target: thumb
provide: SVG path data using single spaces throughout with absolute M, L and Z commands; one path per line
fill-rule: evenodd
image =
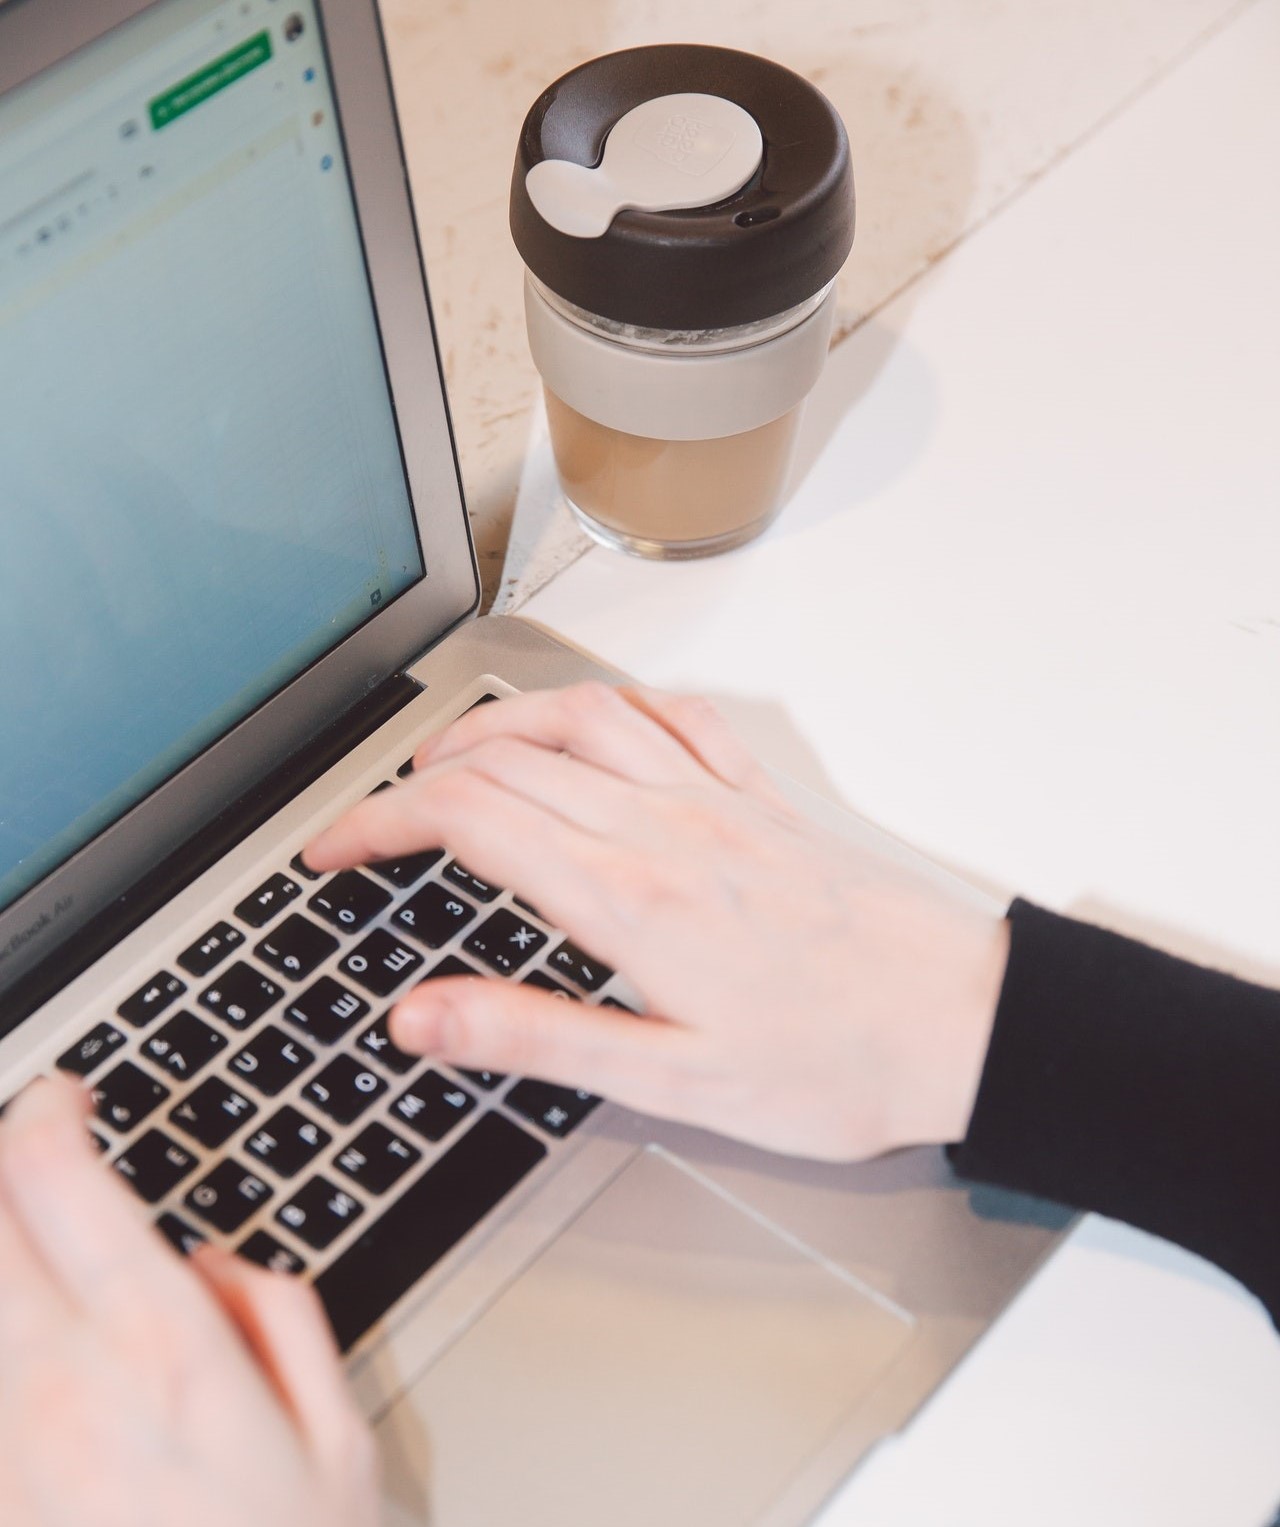
M 242 1336 L 249 1353 L 294 1420 L 316 1457 L 324 1458 L 349 1450 L 353 1430 L 362 1427 L 344 1379 L 338 1352 L 316 1291 L 298 1278 L 260 1268 L 218 1247 L 205 1245 L 192 1254 L 191 1263 Z

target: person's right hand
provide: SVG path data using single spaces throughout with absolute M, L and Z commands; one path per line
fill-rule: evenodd
M 373 1527 L 377 1512 L 373 1443 L 350 1398 L 319 1302 L 310 1288 L 207 1247 L 185 1265 L 146 1221 L 124 1183 L 95 1158 L 84 1125 L 85 1098 L 69 1082 L 37 1081 L 17 1097 L 0 1123 L 0 1520 L 4 1527 Z
M 479 876 L 510 887 L 598 959 L 627 975 L 644 999 L 649 1016 L 561 1001 L 526 984 L 464 977 L 428 980 L 399 1001 L 391 1017 L 392 1038 L 406 1050 L 434 1054 L 463 1067 L 511 1071 L 600 1093 L 629 1106 L 794 1154 L 848 1160 L 903 1145 L 962 1138 L 974 1103 L 1008 951 L 1007 925 L 893 859 L 837 839 L 797 814 L 706 702 L 585 685 L 519 696 L 474 709 L 419 750 L 414 777 L 361 803 L 305 849 L 307 861 L 321 871 L 444 845 Z

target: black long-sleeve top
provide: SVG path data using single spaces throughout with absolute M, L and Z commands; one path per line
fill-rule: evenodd
M 1280 1327 L 1280 993 L 1180 960 L 1118 935 L 1046 912 L 1019 899 L 1010 907 L 1011 952 L 967 1138 L 950 1152 L 962 1176 L 1033 1193 L 1123 1220 L 1180 1244 L 1214 1261 L 1258 1295 Z

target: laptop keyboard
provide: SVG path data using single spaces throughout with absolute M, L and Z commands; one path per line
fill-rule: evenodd
M 318 875 L 296 857 L 238 904 L 62 1054 L 56 1065 L 91 1086 L 95 1112 L 94 1139 L 114 1167 L 152 1209 L 159 1229 L 184 1255 L 205 1240 L 217 1240 L 258 1264 L 313 1279 L 345 1351 L 573 1131 L 600 1101 L 585 1092 L 486 1071 L 458 1070 L 403 1053 L 386 1029 L 390 1001 L 421 980 L 460 973 L 524 981 L 568 1000 L 596 999 L 614 973 L 564 938 L 528 905 L 436 850 L 334 875 Z

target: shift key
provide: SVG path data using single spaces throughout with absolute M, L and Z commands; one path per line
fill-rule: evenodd
M 545 1147 L 509 1120 L 495 1113 L 486 1113 L 460 1140 L 398 1198 L 337 1260 L 317 1277 L 316 1286 L 341 1349 L 345 1352 L 547 1155 Z

